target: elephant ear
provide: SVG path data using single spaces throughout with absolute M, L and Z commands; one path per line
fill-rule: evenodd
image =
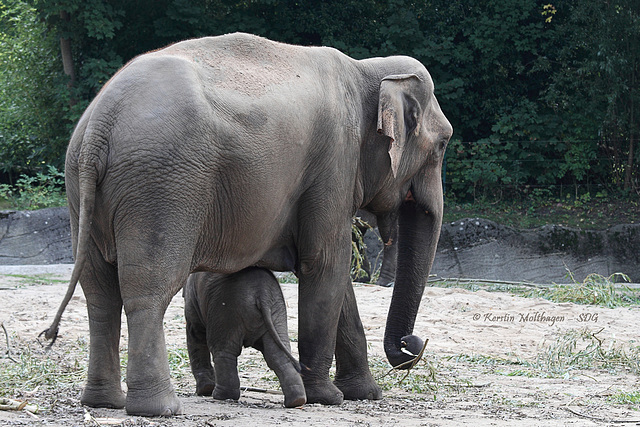
M 407 138 L 412 131 L 419 135 L 419 118 L 422 111 L 419 103 L 414 95 L 418 93 L 418 86 L 423 85 L 422 81 L 416 74 L 403 74 L 386 76 L 381 82 L 380 89 L 378 111 L 378 122 L 377 129 L 378 133 L 388 136 L 391 140 L 389 151 L 393 176 L 396 177 Z

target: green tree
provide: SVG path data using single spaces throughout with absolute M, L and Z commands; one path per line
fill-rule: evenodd
M 32 173 L 43 170 L 45 163 L 61 167 L 66 139 L 60 132 L 62 95 L 58 90 L 60 62 L 55 38 L 45 32 L 46 28 L 38 19 L 35 10 L 22 0 L 3 0 L 0 4 L 0 82 L 0 163 L 0 169 L 10 181 L 21 173 Z
M 3 170 L 28 171 L 43 161 L 60 164 L 68 136 L 83 110 L 111 75 L 133 56 L 187 38 L 243 31 L 290 43 L 333 46 L 357 58 L 405 53 L 422 61 L 433 75 L 440 104 L 456 130 L 447 157 L 448 196 L 471 198 L 489 194 L 520 195 L 538 186 L 599 184 L 615 188 L 638 189 L 640 153 L 638 146 L 638 83 L 640 36 L 637 0 L 531 2 L 527 0 L 507 0 L 490 3 L 477 0 L 431 0 L 423 2 L 407 0 L 329 0 L 321 2 L 306 0 L 108 0 L 2 0 L 0 61 L 8 71 L 0 76 L 0 106 L 11 112 L 0 119 Z M 20 30 L 13 29 L 15 22 L 21 22 Z
M 635 0 L 616 0 L 605 2 L 594 2 L 579 0 L 557 4 L 558 13 L 553 19 L 552 24 L 558 23 L 560 37 L 567 42 L 558 50 L 558 61 L 563 66 L 557 68 L 552 78 L 554 82 L 546 96 L 547 102 L 555 106 L 555 111 L 568 119 L 574 127 L 573 132 L 577 141 L 573 151 L 592 151 L 602 162 L 594 172 L 604 181 L 631 190 L 633 186 L 640 191 L 638 164 L 640 156 L 635 146 L 638 136 L 638 123 L 637 106 L 640 99 L 638 80 L 640 69 L 640 7 Z

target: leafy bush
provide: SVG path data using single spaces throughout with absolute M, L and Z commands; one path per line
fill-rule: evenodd
M 63 116 L 67 107 L 64 101 L 68 89 L 61 79 L 61 65 L 59 60 L 57 40 L 53 32 L 47 32 L 46 25 L 39 19 L 35 10 L 23 0 L 3 0 L 0 5 L 0 95 L 0 170 L 11 177 L 22 173 L 33 174 L 45 163 L 61 166 L 64 158 L 64 150 L 68 141 L 68 130 L 64 124 Z
M 371 226 L 365 221 L 358 217 L 354 217 L 352 220 L 352 252 L 350 273 L 352 278 L 358 280 L 369 275 L 365 269 L 366 245 L 364 241 L 364 234 L 361 230 L 362 227 L 371 228 Z
M 0 195 L 6 199 L 11 203 L 12 208 L 23 210 L 32 210 L 42 208 L 62 206 L 66 205 L 66 196 L 64 190 L 64 173 L 60 171 L 53 166 L 48 166 L 47 172 L 39 172 L 33 176 L 23 175 L 17 180 L 14 186 L 7 184 L 0 184 Z

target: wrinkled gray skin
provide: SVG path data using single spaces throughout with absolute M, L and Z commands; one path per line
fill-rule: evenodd
M 219 400 L 231 399 L 238 400 L 240 396 L 240 384 L 237 368 L 237 359 L 243 347 L 253 347 L 262 352 L 269 367 L 277 374 L 285 399 L 285 407 L 297 407 L 307 402 L 298 362 L 291 354 L 288 333 L 286 307 L 279 283 L 271 272 L 265 269 L 251 267 L 230 275 L 201 272 L 190 275 L 184 287 L 187 344 L 192 371 L 196 381 L 196 394 L 201 395 L 210 395 Z M 215 372 L 211 364 L 210 353 L 213 357 Z
M 205 270 L 229 275 L 250 266 L 296 272 L 299 279 L 299 349 L 308 403 L 339 404 L 346 399 L 380 399 L 382 393 L 368 370 L 366 341 L 349 278 L 351 219 L 359 207 L 376 214 L 379 227 L 389 227 L 398 213 L 398 270 L 383 343 L 389 361 L 394 366 L 411 359 L 403 350 L 416 354 L 423 341 L 411 334 L 440 233 L 443 203 L 440 171 L 443 154 L 453 130 L 437 103 L 431 78 L 423 65 L 408 56 L 354 60 L 331 48 L 289 46 L 242 33 L 182 42 L 133 59 L 108 82 L 83 114 L 72 136 L 66 158 L 66 182 L 76 262 L 69 289 L 79 280 L 87 300 L 91 340 L 88 376 L 81 402 L 93 407 L 124 407 L 134 415 L 169 415 L 183 412 L 171 382 L 163 332 L 163 316 L 169 303 L 192 272 Z M 126 398 L 120 387 L 119 337 L 121 312 L 124 306 L 129 332 Z M 335 382 L 328 375 L 334 353 L 336 358 Z M 52 338 L 58 328 L 55 321 L 45 336 Z
M 394 223 L 392 229 L 379 231 L 383 240 L 382 263 L 380 269 L 380 273 L 376 281 L 376 285 L 387 287 L 393 286 L 396 273 L 398 246 L 396 242 L 397 238 L 397 223 Z M 364 253 L 363 266 L 366 275 L 362 277 L 352 277 L 353 279 L 368 282 L 371 280 L 371 274 L 376 270 L 375 259 L 373 266 L 370 261 Z M 377 228 L 377 220 L 376 216 L 364 210 L 358 210 L 356 216 L 360 218 L 364 221 L 372 228 Z M 367 231 L 367 227 L 359 227 L 360 231 L 363 235 Z

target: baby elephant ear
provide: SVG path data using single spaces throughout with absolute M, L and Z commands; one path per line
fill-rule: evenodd
M 388 136 L 391 140 L 389 151 L 393 176 L 396 177 L 402 155 L 408 134 L 413 131 L 419 133 L 419 118 L 420 106 L 414 95 L 417 85 L 423 84 L 421 80 L 416 74 L 403 74 L 401 75 L 391 75 L 386 77 L 381 81 L 379 99 L 377 132 Z

